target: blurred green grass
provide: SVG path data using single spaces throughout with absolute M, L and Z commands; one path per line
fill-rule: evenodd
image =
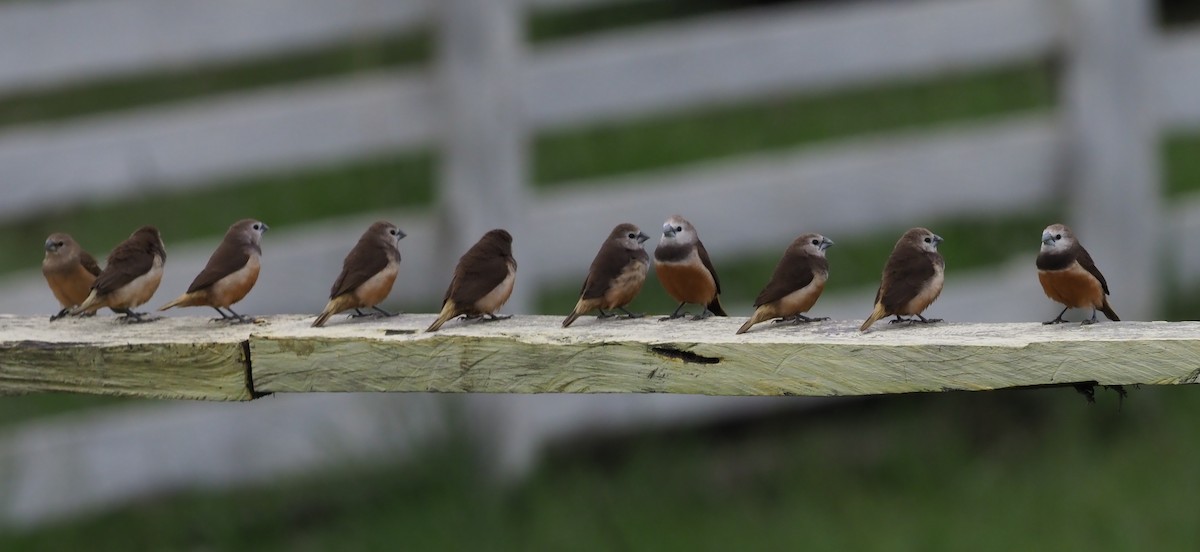
M 1120 408 L 1113 393 L 1100 391 L 1093 406 L 1069 389 L 911 395 L 845 401 L 842 406 L 696 430 L 657 431 L 557 445 L 528 479 L 504 488 L 483 477 L 487 461 L 460 443 L 437 446 L 409 466 L 350 466 L 334 475 L 286 480 L 257 489 L 198 493 L 150 499 L 80 523 L 58 524 L 0 539 L 5 548 L 49 550 L 206 549 L 237 550 L 403 549 L 594 550 L 792 549 L 913 550 L 1018 550 L 1194 549 L 1197 536 L 1190 504 L 1200 489 L 1195 467 L 1200 461 L 1200 402 L 1188 388 L 1135 389 Z

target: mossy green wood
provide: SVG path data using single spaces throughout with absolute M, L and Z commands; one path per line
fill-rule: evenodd
M 142 324 L 124 324 L 107 315 L 87 319 L 67 319 L 50 323 L 46 317 L 30 318 L 0 317 L 0 395 L 52 391 L 131 396 L 166 399 L 249 400 L 247 361 L 244 345 L 250 330 L 220 326 L 199 318 L 170 318 Z
M 864 334 L 857 331 L 857 322 L 825 322 L 800 326 L 763 324 L 743 336 L 734 335 L 741 318 L 685 321 L 583 319 L 571 328 L 561 329 L 558 317 L 521 316 L 501 322 L 451 322 L 438 334 L 421 333 L 433 315 L 407 315 L 382 321 L 348 322 L 317 330 L 280 320 L 267 332 L 256 332 L 250 339 L 255 389 L 259 392 L 355 391 L 540 393 L 679 393 L 721 395 L 859 395 L 954 390 L 980 390 L 1080 382 L 1107 384 L 1195 384 L 1200 368 L 1200 323 L 1102 323 L 1094 326 L 1023 324 L 944 324 L 925 326 L 890 326 L 884 323 Z

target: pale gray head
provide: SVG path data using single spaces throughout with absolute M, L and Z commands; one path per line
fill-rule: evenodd
M 377 221 L 367 230 L 366 235 L 376 236 L 380 239 L 392 244 L 398 248 L 398 242 L 407 235 L 392 223 L 385 221 Z
M 70 255 L 79 247 L 70 235 L 63 233 L 54 233 L 49 236 L 44 243 L 44 248 L 48 257 L 54 254 Z
M 256 246 L 261 246 L 262 235 L 270 228 L 264 223 L 254 219 L 244 219 L 232 224 L 227 233 L 227 237 L 231 237 Z
M 609 240 L 615 242 L 625 249 L 630 250 L 644 249 L 643 243 L 650 237 L 643 233 L 638 226 L 630 223 L 624 223 L 616 226 L 609 235 Z
M 806 254 L 821 257 L 825 257 L 825 250 L 834 245 L 833 241 L 826 237 L 815 233 L 809 233 L 799 236 L 793 243 L 793 247 Z
M 686 245 L 694 243 L 698 241 L 698 235 L 695 229 L 691 223 L 679 215 L 672 215 L 663 225 L 663 233 L 659 242 L 659 246 L 670 245 Z
M 1070 229 L 1066 226 L 1062 224 L 1052 224 L 1044 229 L 1041 236 L 1041 241 L 1040 252 L 1054 252 L 1065 251 L 1071 247 L 1076 243 L 1076 239 Z
M 918 227 L 909 230 L 901 237 L 900 243 L 907 242 L 924 252 L 936 253 L 938 245 L 943 241 L 943 238 L 935 234 L 931 231 L 925 228 Z

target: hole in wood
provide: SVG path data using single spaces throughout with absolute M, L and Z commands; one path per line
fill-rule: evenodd
M 652 346 L 651 351 L 665 357 L 681 360 L 687 362 L 703 364 L 716 364 L 720 362 L 721 358 L 703 356 L 689 351 L 685 351 L 663 346 Z

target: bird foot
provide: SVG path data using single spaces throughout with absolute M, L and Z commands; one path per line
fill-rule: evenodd
M 209 321 L 213 322 L 224 323 L 233 325 L 240 324 L 249 324 L 256 323 L 257 319 L 253 317 L 243 315 L 239 315 L 235 317 L 214 318 Z
M 71 308 L 64 308 L 57 313 L 51 316 L 48 321 L 52 322 L 61 319 L 67 316 L 70 312 Z
M 633 319 L 637 319 L 645 317 L 645 313 L 626 312 L 624 315 L 618 316 L 618 319 L 626 320 Z
M 595 317 L 598 319 L 606 319 L 613 318 L 617 316 L 615 313 L 606 313 L 602 311 Z
M 1085 326 L 1094 324 L 1098 323 L 1096 319 L 1085 319 L 1081 322 L 1081 326 Z
M 889 324 L 907 323 L 911 323 L 915 321 L 912 319 L 907 319 L 899 317 L 896 318 L 892 320 L 889 320 Z
M 1068 321 L 1060 317 L 1059 317 L 1052 320 L 1041 323 L 1044 325 L 1053 325 L 1065 323 Z
M 697 321 L 704 320 L 712 316 L 712 313 L 708 312 L 709 311 L 705 311 L 698 315 L 691 316 L 690 320 Z
M 483 317 L 483 322 L 488 322 L 504 320 L 510 319 L 514 315 L 498 315 L 489 313 Z
M 136 324 L 152 322 L 164 318 L 160 316 L 147 316 L 147 313 L 129 312 L 124 316 L 117 319 L 118 322 L 128 324 Z
M 797 325 L 807 323 L 827 321 L 830 320 L 830 317 L 809 317 L 801 315 L 795 315 L 791 320 L 793 325 Z
M 690 316 L 690 313 L 684 312 L 674 313 L 665 317 L 661 317 L 657 320 L 662 321 L 666 321 L 675 320 L 686 316 Z
M 356 312 L 348 315 L 348 318 L 352 319 L 363 318 L 379 318 L 383 315 L 374 312 L 366 313 L 356 310 Z
M 910 320 L 910 322 L 915 323 L 926 324 L 930 324 L 943 322 L 943 319 L 937 318 L 920 318 L 916 320 Z

